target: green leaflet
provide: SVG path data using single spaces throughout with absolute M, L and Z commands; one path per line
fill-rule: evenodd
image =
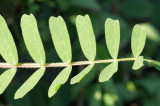
M 84 69 L 78 74 L 72 78 L 70 84 L 74 84 L 78 82 L 80 82 L 81 79 L 85 77 L 86 74 L 90 72 L 94 65 L 95 64 L 92 64 L 88 66 Z
M 132 32 L 131 43 L 132 52 L 134 56 L 134 57 L 138 57 L 141 53 L 144 47 L 146 39 L 146 33 L 144 29 L 144 28 L 139 25 L 135 25 Z
M 65 83 L 68 79 L 72 69 L 72 66 L 68 66 L 70 67 L 67 67 L 60 72 L 59 74 L 52 83 L 49 89 L 48 93 L 49 99 L 51 97 L 57 92 L 61 85 Z
M 70 40 L 67 28 L 65 23 L 62 17 L 60 16 L 56 17 L 58 18 L 52 16 L 49 20 L 49 26 L 52 37 L 53 42 L 56 50 L 58 54 L 62 61 L 66 63 L 70 63 L 72 59 L 71 47 Z
M 160 62 L 159 61 L 151 60 L 152 65 L 158 70 L 160 71 Z
M 0 94 L 2 94 L 7 87 L 8 86 L 15 75 L 17 70 L 17 68 L 11 68 L 13 69 L 9 69 L 5 71 L 5 72 L 0 75 Z
M 106 67 L 104 68 L 100 74 L 99 78 L 99 82 L 102 82 L 107 81 L 112 77 L 115 72 L 117 72 L 118 68 L 118 61 L 115 62 L 110 64 Z
M 8 27 L 3 17 L 0 15 L 0 40 L 1 38 L 0 45 L 0 53 L 6 62 L 10 64 L 14 65 L 18 63 L 18 56 L 16 46 L 14 40 L 10 31 L 8 28 Z
M 117 20 L 113 20 L 109 18 L 108 18 L 105 23 L 105 35 L 107 47 L 111 56 L 113 57 L 111 58 L 117 58 L 119 49 L 120 37 L 120 28 L 119 21 Z
M 35 85 L 36 85 L 43 75 L 45 71 L 46 68 L 44 67 L 39 69 L 31 75 L 24 83 L 16 92 L 14 98 L 14 99 L 18 99 L 23 97 L 25 95 L 32 89 L 33 89 Z
M 132 68 L 133 70 L 137 70 L 143 66 L 144 65 L 143 62 L 143 56 L 138 56 L 140 57 L 137 57 L 134 63 Z
M 42 43 L 38 29 L 36 20 L 34 16 L 32 14 L 28 15 L 24 14 L 21 19 L 21 27 L 23 35 L 24 40 L 27 48 L 31 56 L 36 63 L 44 65 L 42 64 L 44 64 L 46 60 L 44 48 Z
M 82 50 L 84 54 L 88 60 L 94 60 L 96 55 L 96 42 L 95 37 L 92 26 L 89 16 L 87 15 L 84 16 L 78 15 L 76 19 L 76 26 L 77 30 L 80 43 Z

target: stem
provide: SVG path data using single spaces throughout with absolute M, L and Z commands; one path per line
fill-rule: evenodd
M 49 67 L 63 67 L 72 66 L 87 65 L 91 64 L 95 63 L 93 64 L 104 63 L 111 63 L 117 61 L 133 61 L 137 59 L 135 58 L 122 58 L 118 59 L 114 59 L 100 60 L 86 61 L 71 62 L 70 64 L 66 63 L 61 63 L 63 62 L 59 63 L 45 63 L 45 65 L 42 65 L 34 63 L 18 63 L 17 65 L 13 65 L 6 63 L 0 63 L 0 68 L 34 68 Z M 144 61 L 151 62 L 151 60 L 145 59 L 143 59 Z

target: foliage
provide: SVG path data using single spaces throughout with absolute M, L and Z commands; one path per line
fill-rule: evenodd
M 120 0 L 67 0 L 69 1 L 61 0 L 30 0 L 26 1 L 16 0 L 0 0 L 0 13 L 5 19 L 14 39 L 18 53 L 19 60 L 18 63 L 34 63 L 34 61 L 31 57 L 26 47 L 22 34 L 20 19 L 23 14 L 28 14 L 33 13 L 37 19 L 39 32 L 45 51 L 46 59 L 45 63 L 55 63 L 61 61 L 53 45 L 53 41 L 50 35 L 49 25 L 48 21 L 51 16 L 58 17 L 59 15 L 63 17 L 66 23 L 72 48 L 72 62 L 87 60 L 86 58 L 80 47 L 81 47 L 76 27 L 76 16 L 88 14 L 92 22 L 92 26 L 96 40 L 96 55 L 95 60 L 112 59 L 105 44 L 105 35 L 104 24 L 106 19 L 109 18 L 115 20 L 119 20 L 120 26 L 120 41 L 118 58 L 128 57 L 132 57 L 131 44 L 131 37 L 132 29 L 135 24 L 142 26 L 147 34 L 146 39 L 146 43 L 144 49 L 140 55 L 145 59 L 149 59 L 160 60 L 160 51 L 159 47 L 160 37 L 160 16 L 159 12 L 160 8 L 160 0 Z M 14 77 L 4 93 L 0 95 L 0 105 L 26 106 L 31 105 L 46 106 L 75 106 L 79 105 L 102 106 L 110 105 L 115 106 L 141 105 L 148 106 L 159 106 L 160 104 L 159 97 L 160 99 L 159 85 L 160 77 L 160 73 L 152 66 L 150 62 L 143 62 L 144 66 L 136 71 L 132 71 L 134 61 L 127 62 L 118 62 L 118 71 L 112 76 L 110 80 L 102 83 L 98 83 L 98 78 L 101 72 L 109 63 L 94 64 L 94 67 L 82 78 L 79 83 L 71 86 L 69 85 L 71 78 L 81 73 L 85 66 L 73 66 L 72 71 L 66 83 L 61 86 L 57 93 L 52 98 L 48 98 L 48 88 L 58 74 L 64 68 L 46 68 L 45 72 L 43 76 L 35 87 L 21 99 L 14 100 L 13 98 L 17 89 L 37 70 L 34 68 L 30 68 L 26 69 L 22 68 L 18 68 Z M 0 55 L 0 57 L 1 64 L 6 61 Z M 0 74 L 5 73 L 4 69 L 0 68 Z
M 117 59 L 119 49 L 120 35 L 120 26 L 118 20 L 114 20 L 110 19 L 106 19 L 105 26 L 105 31 L 106 43 L 110 54 L 113 59 L 109 61 L 105 60 L 104 61 L 112 63 L 105 67 L 100 74 L 99 79 L 100 82 L 108 81 L 118 69 L 118 61 L 135 60 L 133 67 L 134 70 L 137 70 L 143 66 L 143 61 L 151 62 L 158 70 L 160 69 L 156 67 L 160 67 L 159 63 L 153 60 L 143 59 L 143 56 L 139 56 L 144 48 L 146 37 L 146 33 L 144 28 L 139 25 L 135 25 L 133 29 L 132 36 L 131 45 L 133 54 L 135 58 L 127 58 L 127 60 L 123 59 Z M 46 69 L 45 56 L 44 48 L 41 41 L 38 29 L 36 20 L 32 14 L 28 15 L 24 14 L 21 19 L 21 27 L 23 35 L 24 40 L 27 48 L 31 56 L 36 63 L 43 66 L 34 73 L 30 77 L 17 91 L 14 98 L 17 99 L 21 98 L 25 95 L 36 85 L 43 75 Z M 53 17 L 49 18 L 49 24 L 52 37 L 55 48 L 59 56 L 63 62 L 68 64 L 68 67 L 64 68 L 60 73 L 55 79 L 51 85 L 48 92 L 48 96 L 51 97 L 57 92 L 61 85 L 65 83 L 68 79 L 72 69 L 73 61 L 71 64 L 71 56 L 72 58 L 71 50 L 71 46 L 69 36 L 66 25 L 62 17 L 58 16 L 57 18 Z M 80 81 L 93 67 L 95 62 L 96 48 L 96 43 L 92 26 L 90 19 L 88 15 L 82 16 L 78 15 L 76 19 L 76 24 L 79 38 L 82 50 L 84 54 L 91 64 L 80 73 L 70 80 L 72 85 Z M 7 49 L 2 42 L 1 53 L 3 57 L 8 63 L 12 63 L 12 69 L 8 70 L 0 76 L 0 81 L 4 84 L 2 84 L 0 89 L 2 94 L 6 87 L 8 86 L 16 72 L 16 68 L 13 68 L 19 65 L 19 63 L 15 63 L 15 59 L 17 59 L 17 53 L 15 56 L 16 47 L 10 32 L 2 16 L 1 15 L 0 22 L 4 23 L 0 25 L 4 29 L 1 29 L 0 36 L 2 40 L 7 45 Z M 12 56 L 9 58 L 5 58 L 9 55 Z M 103 60 L 100 60 L 99 63 L 103 63 Z M 8 38 L 5 37 L 6 34 Z M 81 63 L 84 63 L 83 60 Z M 77 64 L 82 65 L 84 64 Z

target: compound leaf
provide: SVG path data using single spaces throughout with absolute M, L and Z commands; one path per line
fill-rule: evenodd
M 18 99 L 23 97 L 25 95 L 32 89 L 33 89 L 35 85 L 36 85 L 43 75 L 45 71 L 46 68 L 44 67 L 39 69 L 30 76 L 29 79 L 27 79 L 21 87 L 16 91 L 14 99 Z
M 160 62 L 159 61 L 151 60 L 152 65 L 158 70 L 160 71 Z
M 143 56 L 138 56 L 140 57 L 137 57 L 134 63 L 132 68 L 133 70 L 137 70 L 143 66 L 144 65 L 143 62 Z
M 0 40 L 1 38 L 0 45 L 0 53 L 6 62 L 10 64 L 14 65 L 18 63 L 18 56 L 16 46 L 14 40 L 10 31 L 3 17 L 0 15 Z
M 58 75 L 52 83 L 49 89 L 48 93 L 49 99 L 51 97 L 57 92 L 61 85 L 65 83 L 68 79 L 72 69 L 72 66 L 68 66 L 70 67 L 67 67 L 61 71 L 59 75 Z
M 119 49 L 120 37 L 120 28 L 119 21 L 117 20 L 113 20 L 109 18 L 108 18 L 105 23 L 105 34 L 106 42 L 109 52 L 112 57 L 113 58 L 117 58 Z
M 24 14 L 21 19 L 21 27 L 24 40 L 24 41 L 29 52 L 31 56 L 36 63 L 41 64 L 43 65 L 45 62 L 45 53 L 44 49 L 40 36 L 37 25 L 37 22 L 35 18 L 32 14 L 28 15 Z
M 110 64 L 106 67 L 104 68 L 100 74 L 99 78 L 99 82 L 102 82 L 107 81 L 112 77 L 115 72 L 117 72 L 118 68 L 118 61 L 115 62 Z
M 144 47 L 146 39 L 146 33 L 144 29 L 144 28 L 137 24 L 138 25 L 135 25 L 132 32 L 131 43 L 132 52 L 134 56 L 134 57 L 138 57 L 141 53 Z
M 80 43 L 82 50 L 84 54 L 88 60 L 94 60 L 96 55 L 96 42 L 94 32 L 92 26 L 91 21 L 88 15 L 83 16 L 79 15 L 78 15 L 76 19 L 76 26 L 77 30 Z
M 70 63 L 72 58 L 71 47 L 70 40 L 67 28 L 65 23 L 62 17 L 60 16 L 56 17 L 58 18 L 52 16 L 49 20 L 49 24 L 50 30 L 52 37 L 53 42 L 56 50 L 58 54 L 62 61 L 66 63 Z
M 0 94 L 2 94 L 7 87 L 8 86 L 15 75 L 17 70 L 17 68 L 11 68 L 13 69 L 9 69 L 5 71 L 5 72 L 0 75 Z
M 70 84 L 74 84 L 78 82 L 80 82 L 81 79 L 85 77 L 86 74 L 90 72 L 94 65 L 95 64 L 92 64 L 88 66 L 78 74 L 72 78 Z

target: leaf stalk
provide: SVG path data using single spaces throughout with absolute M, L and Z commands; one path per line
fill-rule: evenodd
M 12 65 L 8 63 L 0 63 L 0 68 L 39 68 L 46 67 L 50 68 L 55 67 L 61 67 L 76 66 L 85 65 L 94 64 L 107 63 L 111 63 L 117 61 L 133 61 L 137 59 L 135 58 L 121 58 L 119 59 L 113 59 L 99 60 L 87 61 L 83 61 L 73 62 L 69 64 L 67 63 L 61 63 L 63 62 L 57 63 L 45 63 L 45 65 L 42 65 L 34 63 L 19 63 L 16 65 Z M 152 61 L 148 59 L 143 59 L 143 61 L 150 62 Z

